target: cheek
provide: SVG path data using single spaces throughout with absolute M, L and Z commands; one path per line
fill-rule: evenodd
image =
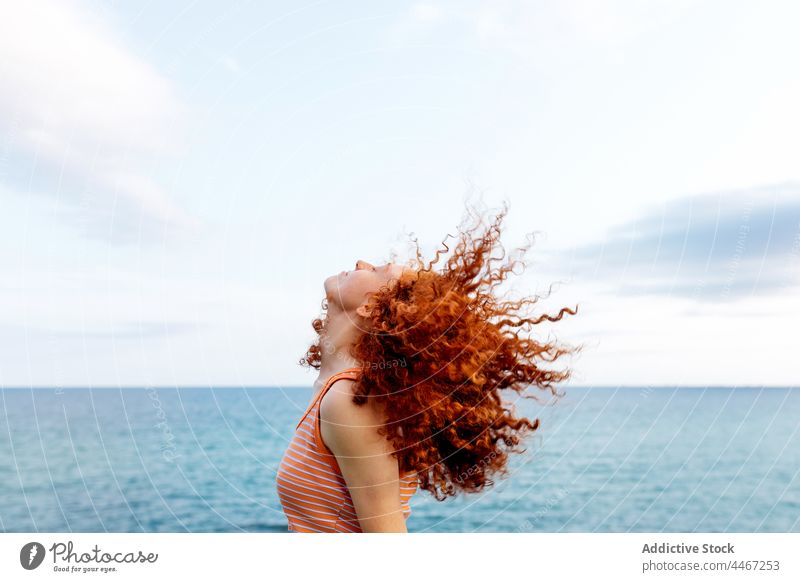
M 356 307 L 362 304 L 367 297 L 369 293 L 373 292 L 378 288 L 379 282 L 372 277 L 364 276 L 358 277 L 350 277 L 340 280 L 339 292 L 341 293 L 342 302 L 352 307 Z

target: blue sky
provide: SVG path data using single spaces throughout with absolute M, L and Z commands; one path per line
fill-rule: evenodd
M 515 288 L 542 293 L 557 283 L 542 308 L 581 304 L 580 314 L 539 332 L 588 346 L 572 363 L 574 385 L 785 385 L 798 383 L 794 333 L 800 323 L 800 178 L 797 161 L 800 131 L 800 40 L 795 29 L 800 10 L 794 2 L 582 1 L 547 2 L 179 2 L 165 3 L 45 1 L 6 4 L 0 28 L 0 269 L 0 386 L 309 385 L 315 374 L 296 365 L 313 335 L 309 323 L 319 311 L 324 277 L 353 265 L 357 258 L 381 262 L 395 249 L 402 257 L 412 231 L 429 252 L 458 223 L 465 199 L 483 198 L 492 208 L 507 200 L 510 208 L 504 242 L 509 249 L 536 231 L 531 268 L 515 281 Z

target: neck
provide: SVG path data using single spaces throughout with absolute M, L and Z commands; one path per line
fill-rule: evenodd
M 356 315 L 335 308 L 331 306 L 326 317 L 326 323 L 320 339 L 320 364 L 319 375 L 315 384 L 322 384 L 331 376 L 346 369 L 359 366 L 359 362 L 352 357 L 350 349 L 358 338 L 361 332 L 355 325 Z

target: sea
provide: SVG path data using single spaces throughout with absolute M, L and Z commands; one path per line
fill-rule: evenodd
M 555 400 L 506 397 L 520 414 L 541 419 L 539 429 L 524 440 L 525 452 L 510 456 L 507 475 L 496 475 L 493 485 L 482 491 L 438 501 L 421 488 L 410 502 L 412 511 L 406 526 L 412 532 L 800 532 L 800 388 L 652 387 L 562 387 L 565 396 Z M 276 494 L 275 471 L 294 429 L 311 398 L 312 388 L 8 388 L 0 389 L 0 532 L 287 532 L 287 524 Z

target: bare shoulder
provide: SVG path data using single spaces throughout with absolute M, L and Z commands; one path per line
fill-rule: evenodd
M 363 405 L 357 405 L 353 401 L 355 382 L 348 379 L 340 379 L 331 386 L 320 402 L 320 430 L 324 443 L 336 454 L 356 454 L 379 450 L 385 450 L 387 442 L 376 430 L 384 423 L 384 417 L 376 406 L 368 399 Z
M 386 437 L 377 433 L 385 421 L 375 408 L 374 399 L 369 399 L 362 405 L 356 405 L 353 401 L 355 382 L 351 380 L 341 380 L 334 383 L 323 396 L 320 406 L 320 434 L 324 443 L 335 456 L 340 470 L 349 490 L 357 517 L 363 532 L 406 532 L 400 491 L 399 464 Z

